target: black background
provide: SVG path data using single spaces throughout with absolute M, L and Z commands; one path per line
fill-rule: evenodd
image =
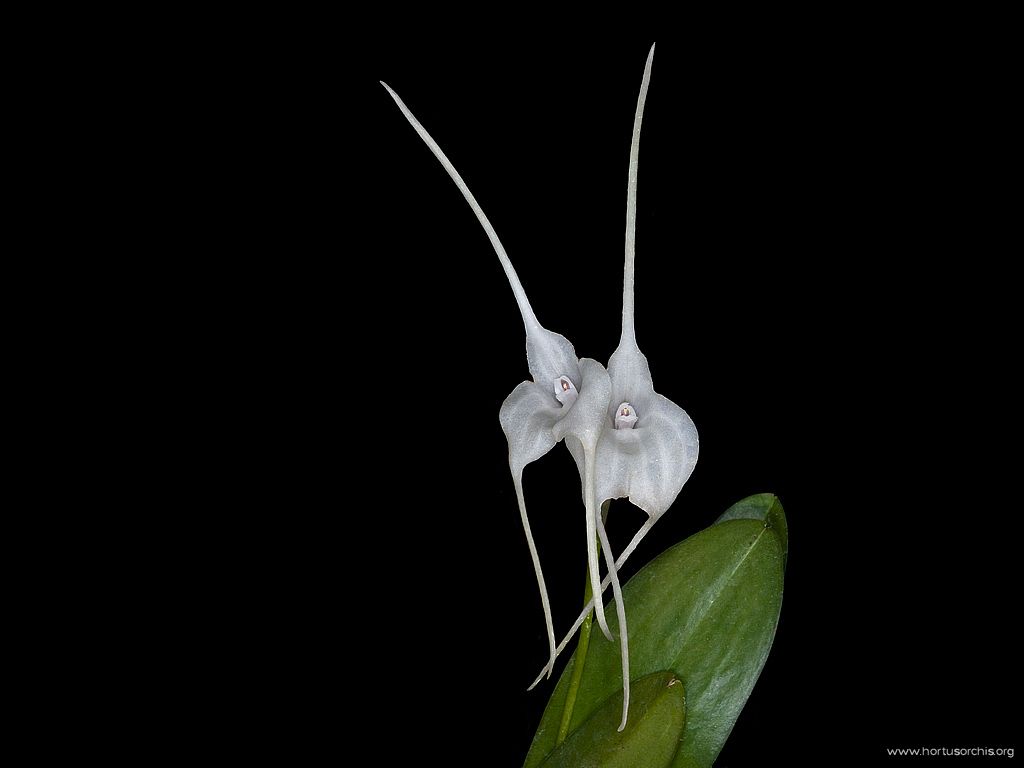
M 629 562 L 626 575 L 748 494 L 772 490 L 786 505 L 792 538 L 784 605 L 772 655 L 717 764 L 737 767 L 821 754 L 884 765 L 884 746 L 1012 745 L 1005 673 L 1018 645 L 1009 617 L 1018 579 L 993 482 L 1011 463 L 999 425 L 1010 313 L 987 220 L 1000 217 L 998 199 L 981 203 L 1000 175 L 1001 103 L 978 74 L 998 75 L 999 62 L 952 50 L 875 43 L 830 50 L 830 44 L 697 48 L 665 38 L 657 47 L 641 142 L 637 231 L 637 335 L 651 363 L 656 389 L 684 407 L 700 429 L 701 459 L 674 506 Z M 382 90 L 371 108 L 379 199 L 387 214 L 372 251 L 387 267 L 380 313 L 398 319 L 387 345 L 396 357 L 408 430 L 394 437 L 413 460 L 421 513 L 395 524 L 421 549 L 406 566 L 430 584 L 430 602 L 415 597 L 427 584 L 409 584 L 409 631 L 424 632 L 426 691 L 459 712 L 430 710 L 431 735 L 487 744 L 489 765 L 520 765 L 550 689 L 523 691 L 545 658 L 543 623 L 497 420 L 498 405 L 526 375 L 522 325 L 497 259 L 458 190 Z M 649 39 L 623 44 L 466 45 L 390 49 L 371 74 L 395 88 L 461 172 L 501 237 L 543 324 L 571 338 L 579 354 L 606 361 L 618 338 L 626 170 L 633 113 Z M 525 490 L 559 629 L 572 621 L 581 600 L 585 561 L 576 474 L 568 452 L 560 447 L 526 471 Z M 644 516 L 623 501 L 611 513 L 612 544 L 621 549 Z
M 1004 51 L 916 30 L 899 35 L 658 39 L 640 153 L 636 287 L 638 343 L 650 361 L 656 389 L 686 409 L 700 430 L 700 460 L 680 497 L 626 566 L 626 577 L 670 545 L 706 526 L 730 504 L 752 493 L 774 491 L 785 505 L 791 531 L 785 598 L 773 651 L 717 765 L 751 766 L 807 757 L 860 765 L 887 764 L 884 746 L 1008 746 L 1019 634 L 1009 623 L 1019 584 L 1012 524 L 1014 497 L 998 487 L 1017 467 L 1011 419 L 1014 292 L 1006 261 L 1016 255 L 997 233 L 1012 214 Z M 247 108 L 264 123 L 252 145 L 252 199 L 274 190 L 245 223 L 265 228 L 266 272 L 235 287 L 255 316 L 237 335 L 258 339 L 248 368 L 267 407 L 251 425 L 254 460 L 240 475 L 263 511 L 241 526 L 265 670 L 246 683 L 274 726 L 253 727 L 252 739 L 280 737 L 293 744 L 366 738 L 386 762 L 405 754 L 456 765 L 520 766 L 553 683 L 525 692 L 546 657 L 544 626 L 496 414 L 503 398 L 528 375 L 520 317 L 497 259 L 464 199 L 376 81 L 393 86 L 458 168 L 497 229 L 542 323 L 572 339 L 578 354 L 607 362 L 619 332 L 626 176 L 632 118 L 650 35 L 611 43 L 557 39 L 373 41 L 341 65 L 324 49 L 295 45 L 260 71 Z M 576 469 L 563 446 L 526 470 L 524 487 L 560 633 L 581 604 L 586 557 Z M 612 544 L 620 550 L 644 516 L 624 501 L 612 505 Z

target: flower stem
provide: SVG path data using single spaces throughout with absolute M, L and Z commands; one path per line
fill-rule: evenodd
M 592 609 L 581 625 L 579 638 L 577 647 L 573 657 L 573 667 L 566 699 L 556 739 L 556 746 L 561 745 L 567 737 L 572 716 L 581 681 L 588 652 L 594 613 Z M 584 606 L 588 604 L 593 596 L 591 582 L 588 574 L 585 585 Z M 605 502 L 602 506 L 602 520 L 606 519 L 608 510 L 609 502 Z M 598 553 L 600 553 L 600 541 L 598 541 Z

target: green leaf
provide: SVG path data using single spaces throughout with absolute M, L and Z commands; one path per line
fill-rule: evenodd
M 762 498 L 760 506 L 748 499 L 748 505 L 728 511 L 737 517 L 717 523 L 665 551 L 630 580 L 623 591 L 629 625 L 631 680 L 636 680 L 657 671 L 672 670 L 683 683 L 687 694 L 684 739 L 671 765 L 675 768 L 710 768 L 724 744 L 765 663 L 777 626 L 783 591 L 785 517 L 781 505 Z M 570 738 L 612 694 L 621 695 L 621 672 L 618 646 L 596 632 L 591 638 L 569 726 Z M 565 667 L 546 709 L 523 768 L 534 768 L 553 752 L 575 658 Z M 616 630 L 616 618 L 609 614 L 609 624 Z M 764 509 L 764 518 L 756 517 L 757 509 Z M 646 764 L 636 755 L 637 765 Z
M 747 497 L 736 503 L 728 509 L 716 520 L 715 524 L 735 519 L 752 519 L 766 521 L 779 538 L 782 546 L 784 565 L 788 555 L 788 528 L 786 518 L 781 503 L 775 495 L 770 493 L 763 493 Z
M 680 744 L 685 722 L 685 701 L 684 686 L 672 672 L 659 672 L 634 682 L 631 693 L 630 720 L 623 732 L 616 731 L 621 719 L 621 690 L 600 703 L 592 716 L 571 734 L 543 763 L 541 768 L 632 768 L 641 764 L 647 768 L 669 768 Z

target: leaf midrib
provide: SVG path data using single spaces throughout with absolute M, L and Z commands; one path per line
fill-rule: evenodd
M 694 612 L 684 627 L 680 638 L 684 645 L 695 634 L 696 630 L 709 613 L 713 604 L 731 582 L 736 573 L 746 560 L 757 545 L 764 533 L 768 530 L 768 526 L 764 526 L 747 548 L 739 560 L 727 576 L 721 578 L 713 584 L 713 588 L 706 593 L 707 598 L 700 605 L 699 610 Z

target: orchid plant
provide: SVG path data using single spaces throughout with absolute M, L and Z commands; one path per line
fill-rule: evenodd
M 645 66 L 634 122 L 628 173 L 622 327 L 619 345 L 606 367 L 589 358 L 577 359 L 574 347 L 564 336 L 547 330 L 539 323 L 511 261 L 486 215 L 446 155 L 393 90 L 382 82 L 396 104 L 457 185 L 485 230 L 506 273 L 525 325 L 528 368 L 533 379 L 519 384 L 502 404 L 498 415 L 508 441 L 510 469 L 541 596 L 551 656 L 537 681 L 552 673 L 555 660 L 592 609 L 604 636 L 612 640 L 600 594 L 611 584 L 619 627 L 623 686 L 622 730 L 627 723 L 629 700 L 628 629 L 617 571 L 674 500 L 695 466 L 698 450 L 697 428 L 683 409 L 654 391 L 648 362 L 637 346 L 634 327 L 635 224 L 639 139 L 655 46 L 651 47 Z M 589 574 L 594 597 L 561 643 L 556 648 L 550 604 L 525 505 L 521 475 L 526 465 L 542 457 L 563 439 L 576 462 L 583 486 Z M 598 502 L 627 497 L 650 516 L 617 560 L 613 556 Z M 603 583 L 599 575 L 598 540 L 605 556 L 608 573 Z
M 648 361 L 637 345 L 634 304 L 635 230 L 639 141 L 654 52 L 653 45 L 646 61 L 636 109 L 629 156 L 621 333 L 619 342 L 606 367 L 591 358 L 579 358 L 571 341 L 541 325 L 507 254 L 486 215 L 449 159 L 394 91 L 382 82 L 400 110 L 458 187 L 486 232 L 508 279 L 525 327 L 527 364 L 532 379 L 518 384 L 500 406 L 499 419 L 508 442 L 508 459 L 524 531 L 534 567 L 545 620 L 550 659 L 530 688 L 553 673 L 555 661 L 592 611 L 605 637 L 614 640 L 605 612 L 603 591 L 611 585 L 617 622 L 622 685 L 622 707 L 618 731 L 623 732 L 629 718 L 630 696 L 629 639 L 624 595 L 617 572 L 674 501 L 695 467 L 699 445 L 696 427 L 683 409 L 655 391 Z M 551 609 L 541 565 L 529 523 L 523 487 L 524 467 L 546 455 L 558 443 L 563 441 L 576 462 L 582 486 L 591 599 L 564 638 L 556 645 Z M 614 558 L 601 510 L 605 501 L 626 497 L 649 516 L 620 555 Z M 758 513 L 768 529 L 769 511 L 784 522 L 781 511 L 764 504 Z M 603 580 L 600 575 L 599 550 L 603 551 L 607 572 Z M 746 510 L 728 519 L 757 516 Z M 567 727 L 572 714 L 570 705 L 562 725 Z M 674 676 L 666 685 L 678 683 Z

